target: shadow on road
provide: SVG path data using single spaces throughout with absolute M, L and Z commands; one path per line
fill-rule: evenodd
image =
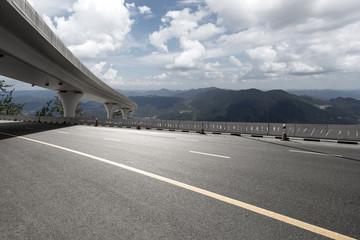
M 23 136 L 41 132 L 43 132 L 56 129 L 60 129 L 70 127 L 73 125 L 65 124 L 41 123 L 29 122 L 4 121 L 0 120 L 0 140 L 2 140 L 15 137 L 15 136 Z
M 299 146 L 293 145 L 295 144 L 289 145 L 289 142 L 284 142 L 280 141 L 276 142 L 267 141 L 265 140 L 247 137 L 242 137 L 244 138 L 255 141 L 259 141 L 265 143 L 271 144 L 279 146 L 282 146 L 287 148 L 294 149 L 302 151 L 318 153 L 319 154 L 330 155 L 337 158 L 349 160 L 353 161 L 360 162 L 360 158 L 355 157 L 351 156 L 340 155 L 338 156 L 326 151 L 322 151 L 318 149 L 308 146 L 299 145 Z

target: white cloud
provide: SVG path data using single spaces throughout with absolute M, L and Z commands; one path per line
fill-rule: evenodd
M 359 71 L 360 65 L 360 54 L 356 55 L 348 55 L 340 57 L 337 62 L 339 67 L 343 70 L 348 71 Z
M 287 26 L 300 25 L 304 28 L 312 28 L 318 30 L 322 29 L 337 28 L 339 24 L 343 25 L 353 21 L 354 19 L 358 19 L 358 15 L 360 6 L 360 2 L 356 0 L 345 0 L 340 2 L 336 0 L 297 0 L 293 1 L 283 0 L 269 0 L 265 1 L 259 0 L 245 0 L 241 1 L 235 0 L 225 0 L 221 1 L 215 0 L 205 0 L 211 10 L 218 15 L 218 20 L 223 23 L 238 29 L 248 28 L 260 25 L 267 25 L 274 29 L 283 28 Z
M 154 76 L 153 78 L 155 79 L 159 79 L 162 80 L 167 78 L 169 76 L 165 73 L 162 73 L 162 74 Z
M 289 68 L 291 72 L 291 73 L 298 74 L 304 74 L 317 73 L 323 71 L 323 68 L 318 66 L 310 66 L 305 63 L 301 62 L 292 62 Z
M 163 25 L 160 30 L 152 33 L 149 37 L 150 43 L 159 50 L 164 52 L 168 52 L 168 48 L 167 43 L 170 39 L 186 37 L 186 38 L 191 39 L 198 40 L 188 36 L 192 34 L 198 37 L 203 39 L 205 35 L 212 36 L 214 35 L 214 32 L 219 32 L 221 31 L 209 25 L 202 28 L 211 28 L 212 33 L 209 35 L 209 33 L 204 31 L 206 29 L 199 29 L 198 22 L 199 21 L 209 14 L 208 12 L 203 9 L 201 9 L 195 12 L 191 12 L 192 9 L 186 8 L 181 11 L 169 11 L 162 19 Z
M 71 8 L 75 0 L 50 0 L 52 1 L 46 0 L 32 0 L 28 1 L 36 10 L 39 14 L 41 16 L 45 14 L 52 17 L 52 16 L 56 16 L 61 15 L 68 12 Z
M 124 0 L 115 1 L 109 0 L 96 1 L 88 0 L 77 0 L 72 6 L 72 10 L 69 17 L 55 17 L 51 23 L 52 27 L 57 35 L 63 40 L 70 50 L 74 52 L 75 55 L 82 58 L 93 58 L 101 56 L 105 56 L 108 52 L 113 52 L 119 49 L 131 29 L 132 23 L 128 9 L 124 5 Z M 46 18 L 48 23 L 50 21 Z
M 240 60 L 238 59 L 234 56 L 230 56 L 229 59 L 230 62 L 236 66 L 240 68 L 243 66 Z
M 135 67 L 146 66 L 147 72 L 154 68 L 156 73 L 145 73 L 150 77 L 136 78 L 134 84 L 148 86 L 162 83 L 170 85 L 170 79 L 188 86 L 197 84 L 216 84 L 215 79 L 222 83 L 245 84 L 267 83 L 272 88 L 271 82 L 282 81 L 291 86 L 296 83 L 301 87 L 306 85 L 300 81 L 307 81 L 311 84 L 312 79 L 322 79 L 324 86 L 331 78 L 332 84 L 337 79 L 351 78 L 348 82 L 357 83 L 360 66 L 360 1 L 356 0 L 269 0 L 265 1 L 257 0 L 180 0 L 171 5 L 173 10 L 164 14 L 159 27 L 156 31 L 148 33 L 148 41 L 143 41 L 139 44 L 126 44 L 133 24 L 131 17 L 140 22 L 150 16 L 154 6 L 150 0 L 145 6 L 136 6 L 134 2 L 106 0 L 107 4 L 102 1 L 78 0 L 31 0 L 36 7 L 46 9 L 44 19 L 75 53 L 81 57 L 97 57 L 126 48 Z M 106 63 L 101 76 L 105 79 L 131 84 L 131 81 L 116 77 L 119 73 Z M 152 54 L 141 50 L 151 51 L 150 47 L 154 47 Z M 158 75 L 159 69 L 167 72 Z M 140 18 L 133 17 L 140 14 L 145 14 Z M 192 8 L 183 8 L 190 4 Z M 106 9 L 99 6 L 100 2 Z M 136 24 L 132 30 L 136 31 Z
M 262 61 L 273 61 L 276 57 L 277 53 L 272 47 L 268 46 L 264 47 L 260 47 L 252 49 L 247 50 L 246 52 L 250 57 L 250 58 Z
M 286 64 L 282 62 L 278 63 L 274 62 L 265 62 L 264 64 L 259 66 L 260 70 L 265 73 L 275 73 L 283 71 L 286 71 L 287 66 Z
M 360 54 L 360 42 L 359 38 L 360 26 L 360 9 L 353 6 L 360 6 L 360 2 L 352 0 L 346 0 L 343 4 L 333 0 L 325 1 L 321 0 L 307 1 L 287 1 L 281 0 L 267 1 L 256 9 L 257 1 L 246 0 L 241 2 L 229 0 L 220 1 L 206 0 L 210 8 L 218 15 L 218 22 L 233 29 L 217 39 L 216 44 L 212 49 L 207 49 L 208 55 L 215 58 L 232 56 L 235 54 L 242 57 L 247 56 L 249 62 L 253 67 L 246 77 L 256 78 L 280 76 L 285 77 L 291 74 L 303 75 L 310 74 L 327 74 L 331 71 L 334 75 L 338 71 L 354 71 L 356 62 Z M 231 64 L 236 64 L 230 60 Z
M 126 84 L 126 81 L 120 76 L 118 76 L 118 71 L 112 68 L 111 65 L 106 62 L 102 61 L 92 67 L 91 66 L 91 71 L 99 78 L 103 80 L 105 82 L 112 87 L 118 87 L 122 86 Z
M 128 9 L 133 8 L 135 8 L 135 3 L 133 2 L 131 3 L 127 3 L 125 4 Z
M 183 38 L 180 39 L 180 45 L 181 47 L 184 51 L 179 54 L 179 55 L 175 57 L 172 63 L 167 65 L 168 70 L 169 69 L 190 69 L 197 68 L 201 67 L 202 63 L 203 60 L 206 54 L 206 51 L 204 47 L 199 41 L 191 40 L 187 39 L 183 37 Z
M 151 14 L 152 13 L 151 8 L 148 8 L 150 7 L 143 5 L 145 6 L 140 6 L 138 7 L 140 14 Z
M 215 63 L 206 63 L 204 67 L 204 76 L 207 78 L 223 78 L 224 76 L 224 75 L 220 68 L 221 66 L 222 65 L 218 62 L 213 62 Z
M 223 33 L 224 31 L 225 33 L 225 28 L 221 27 L 218 27 L 211 23 L 207 23 L 207 24 L 202 25 L 196 29 L 195 29 L 189 33 L 188 37 L 191 39 L 202 41 L 202 40 L 206 40 Z
M 107 63 L 103 61 L 104 62 L 99 62 L 99 63 L 94 65 L 91 69 L 92 73 L 96 75 L 97 77 L 101 78 L 103 74 L 104 70 L 104 66 L 105 67 Z

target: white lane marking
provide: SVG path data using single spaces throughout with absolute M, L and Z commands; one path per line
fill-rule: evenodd
M 104 138 L 104 140 L 112 141 L 121 142 L 122 142 L 122 140 L 109 138 Z
M 29 138 L 2 132 L 0 134 L 6 135 L 33 142 L 41 144 L 76 154 L 111 165 L 158 180 L 202 195 L 227 203 L 270 218 L 298 227 L 305 230 L 310 231 L 323 236 L 333 239 L 355 240 L 355 239 L 327 229 L 323 228 L 280 214 L 234 199 L 225 196 L 203 189 L 193 186 L 148 172 L 122 164 L 115 162 L 99 157 L 71 149 L 52 144 Z
M 221 158 L 229 159 L 231 157 L 226 156 L 218 155 L 207 153 L 192 151 L 188 151 L 191 153 L 203 155 L 216 157 Z
M 58 133 L 63 134 L 69 134 L 69 132 L 58 131 Z
M 330 154 L 326 154 L 314 152 L 305 151 L 295 150 L 290 150 L 288 151 L 298 153 L 311 154 L 316 155 L 327 156 L 342 157 L 344 156 L 342 155 Z
M 180 138 L 176 138 L 177 140 L 190 141 L 195 142 L 199 142 L 199 140 L 192 139 Z

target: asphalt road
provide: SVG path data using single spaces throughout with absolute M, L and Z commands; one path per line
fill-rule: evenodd
M 321 239 L 350 237 L 360 239 L 360 146 L 331 143 L 315 143 L 300 141 L 283 142 L 279 140 L 217 135 L 204 135 L 174 132 L 86 126 L 74 126 L 0 121 L 0 239 Z

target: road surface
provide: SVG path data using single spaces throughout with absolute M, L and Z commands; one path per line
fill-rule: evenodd
M 283 142 L 279 140 L 217 135 L 205 135 L 175 132 L 87 126 L 78 126 L 0 121 L 0 239 L 330 239 L 360 239 L 360 146 L 331 143 L 315 143 L 300 141 Z

